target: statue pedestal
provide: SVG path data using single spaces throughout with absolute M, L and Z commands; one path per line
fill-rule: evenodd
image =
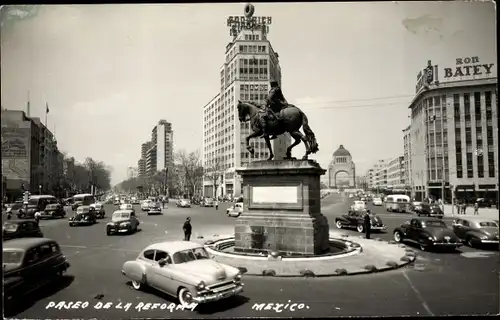
M 310 160 L 279 160 L 277 161 L 260 161 L 251 163 L 245 168 L 237 170 L 238 174 L 242 176 L 243 182 L 244 212 L 237 218 L 235 228 L 235 251 L 239 252 L 264 253 L 275 251 L 306 255 L 321 254 L 329 249 L 329 227 L 326 217 L 321 214 L 320 191 L 320 176 L 324 174 L 326 170 L 322 169 L 317 162 Z

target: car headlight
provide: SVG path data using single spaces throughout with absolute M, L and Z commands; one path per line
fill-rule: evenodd
M 484 235 L 480 237 L 482 238 L 480 239 L 484 240 L 488 238 L 488 236 Z
M 196 286 L 197 290 L 204 290 L 206 286 L 205 282 L 202 281 Z
M 237 281 L 240 281 L 241 279 L 241 273 L 240 273 L 236 274 L 237 275 L 233 278 Z
M 429 235 L 428 240 L 433 241 L 437 240 L 435 238 L 435 237 L 430 236 Z

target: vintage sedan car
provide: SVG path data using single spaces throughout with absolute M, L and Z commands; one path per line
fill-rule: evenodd
M 154 201 L 147 199 L 149 200 L 146 200 L 142 201 L 141 206 L 141 210 L 144 211 L 148 211 L 149 209 L 149 205 Z
M 45 209 L 41 212 L 41 218 L 61 218 L 65 217 L 66 213 L 64 209 L 62 204 L 56 203 L 52 203 L 47 205 L 46 205 Z
M 119 210 L 134 210 L 133 207 L 134 206 L 130 203 L 123 203 L 125 204 L 121 204 L 119 207 Z
M 26 295 L 50 283 L 62 275 L 71 266 L 66 258 L 62 253 L 59 246 L 56 241 L 45 238 L 26 238 L 22 239 L 16 239 L 3 243 L 3 270 L 4 278 L 3 282 L 4 290 L 4 301 L 7 305 L 17 302 L 22 302 Z
M 103 219 L 105 216 L 105 212 L 104 205 L 101 203 L 93 203 L 95 204 L 91 204 L 90 207 L 93 207 L 95 211 L 97 218 Z
M 211 198 L 204 198 L 201 202 L 200 206 L 205 207 L 214 207 L 214 200 Z
M 8 214 L 12 214 L 21 215 L 25 208 L 24 209 L 24 205 L 22 201 L 18 202 L 16 202 L 7 206 L 6 213 Z
M 422 211 L 422 202 L 417 201 L 413 201 L 411 204 L 412 209 L 414 213 L 420 214 Z
M 375 206 L 382 206 L 383 204 L 382 199 L 380 198 L 373 198 L 372 203 Z
M 191 206 L 191 204 L 189 200 L 185 199 L 181 199 L 177 201 L 176 206 L 182 208 L 190 208 Z
M 81 225 L 92 225 L 96 223 L 97 223 L 97 216 L 93 207 L 87 206 L 81 206 L 79 207 L 78 207 L 74 216 L 69 218 L 69 226 L 71 227 Z
M 43 234 L 39 226 L 35 221 L 25 220 L 10 220 L 3 224 L 3 241 L 8 240 L 20 238 L 43 237 Z
M 239 203 L 236 203 L 232 206 L 227 209 L 226 212 L 229 217 L 239 217 L 243 212 L 243 203 L 241 202 L 237 202 Z
M 473 247 L 481 245 L 490 245 L 492 244 L 498 246 L 499 242 L 499 226 L 497 222 L 490 220 L 478 218 L 465 218 L 463 219 L 457 219 L 453 221 L 453 230 L 458 237 L 465 242 L 468 246 Z
M 106 232 L 108 236 L 113 234 L 120 233 L 133 233 L 137 232 L 140 223 L 135 214 L 135 210 L 118 210 L 113 213 L 111 222 L 107 223 L 106 228 Z
M 448 228 L 445 222 L 439 219 L 431 218 L 415 218 L 394 229 L 393 235 L 395 242 L 410 242 L 419 246 L 422 251 L 442 248 L 454 250 L 462 246 L 462 242 L 452 230 Z
M 366 203 L 363 201 L 359 200 L 355 200 L 353 204 L 352 206 L 351 204 L 351 210 L 355 210 L 362 211 L 367 209 L 366 207 Z
M 193 303 L 204 303 L 224 299 L 238 294 L 243 291 L 243 284 L 241 280 L 241 272 L 237 268 L 217 262 L 211 258 L 203 245 L 187 241 L 172 241 L 153 244 L 145 248 L 135 260 L 125 262 L 122 269 L 122 274 L 132 280 L 132 288 L 139 290 L 147 285 L 179 299 L 181 305 L 189 305 Z
M 421 205 L 421 210 L 417 212 L 418 217 L 419 216 L 436 217 L 442 219 L 444 215 L 444 214 L 439 205 L 434 203 L 422 202 Z
M 146 214 L 151 215 L 162 215 L 162 206 L 160 203 L 156 202 L 151 202 L 149 205 L 148 213 Z
M 358 211 L 354 210 L 350 210 L 348 213 L 336 218 L 335 220 L 335 224 L 338 229 L 347 228 L 355 228 L 359 232 L 365 232 L 364 218 L 368 211 L 364 210 Z M 383 231 L 387 229 L 387 228 L 383 223 L 380 217 L 371 214 L 371 231 Z

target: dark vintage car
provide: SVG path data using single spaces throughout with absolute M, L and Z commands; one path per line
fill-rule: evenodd
M 59 246 L 56 241 L 45 238 L 25 238 L 23 239 L 17 239 L 3 243 L 3 270 L 4 278 L 3 282 L 4 290 L 4 302 L 8 305 L 24 299 L 26 295 L 50 283 L 60 277 L 70 266 L 66 258 L 62 253 Z
M 462 242 L 452 230 L 448 228 L 445 222 L 439 219 L 431 218 L 415 218 L 394 229 L 393 235 L 395 242 L 410 242 L 419 246 L 422 251 L 441 248 L 454 250 L 458 248 L 462 245 Z
M 422 202 L 421 205 L 421 209 L 417 212 L 416 212 L 419 217 L 421 216 L 434 217 L 442 219 L 444 215 L 444 214 L 439 205 L 434 203 Z
M 10 220 L 3 224 L 3 240 L 8 240 L 20 238 L 35 237 L 44 237 L 38 225 L 35 221 L 25 220 Z
M 345 228 L 355 228 L 359 232 L 365 232 L 364 222 L 364 218 L 368 211 L 360 211 L 350 210 L 348 213 L 336 218 L 335 223 L 336 227 L 340 229 Z M 386 227 L 378 216 L 370 214 L 371 218 L 371 231 L 381 231 L 386 230 Z
M 465 218 L 463 219 L 457 219 L 453 221 L 453 229 L 456 235 L 466 244 L 471 247 L 483 245 L 494 245 L 498 246 L 499 242 L 499 226 L 497 222 L 490 220 L 478 218 Z
M 120 233 L 133 233 L 138 231 L 139 221 L 136 217 L 134 210 L 118 210 L 113 213 L 111 222 L 107 223 L 106 230 L 107 235 L 109 236 L 113 234 Z
M 93 207 L 97 216 L 97 218 L 103 219 L 105 216 L 105 209 L 103 204 L 101 203 L 93 203 L 95 204 L 91 204 L 90 207 Z
M 156 202 L 151 202 L 149 205 L 149 210 L 147 211 L 147 215 L 162 215 L 162 206 L 160 203 Z
M 62 205 L 58 203 L 51 203 L 53 204 L 48 204 L 42 212 L 41 210 L 41 218 L 61 218 L 65 217 L 66 213 Z
M 97 217 L 96 212 L 94 208 L 89 206 L 82 206 L 78 207 L 74 216 L 69 218 L 69 226 L 71 227 L 81 225 L 92 225 L 96 223 L 97 221 Z

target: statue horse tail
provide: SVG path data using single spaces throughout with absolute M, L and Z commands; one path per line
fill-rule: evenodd
M 307 140 L 308 140 L 310 146 L 310 150 L 313 154 L 318 152 L 319 150 L 319 146 L 316 140 L 314 132 L 313 132 L 308 123 L 308 119 L 304 112 L 303 111 L 299 109 L 301 113 L 302 117 L 302 124 L 303 130 Z

